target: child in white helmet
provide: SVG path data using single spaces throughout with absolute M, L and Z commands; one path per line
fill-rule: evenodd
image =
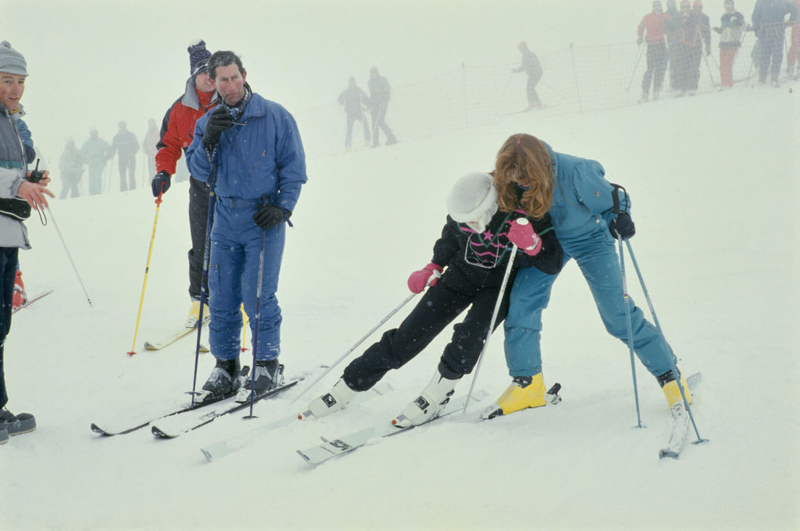
M 371 389 L 389 370 L 400 368 L 418 354 L 465 309 L 469 308 L 463 321 L 455 325 L 452 340 L 445 348 L 434 376 L 428 386 L 392 421 L 400 428 L 419 424 L 437 415 L 447 402 L 460 378 L 472 371 L 483 347 L 513 244 L 520 248 L 513 268 L 534 266 L 546 273 L 555 274 L 561 270 L 563 252 L 552 228 L 549 215 L 537 220 L 527 216 L 520 210 L 509 212 L 499 211 L 491 176 L 485 173 L 470 173 L 456 182 L 447 200 L 449 214 L 441 236 L 435 243 L 431 262 L 422 269 L 411 274 L 407 285 L 414 294 L 429 288 L 418 304 L 398 328 L 385 332 L 382 338 L 346 367 L 341 378 L 329 392 L 313 400 L 299 417 L 322 417 L 344 408 L 357 393 Z M 504 320 L 508 306 L 508 292 L 506 292 L 493 330 Z

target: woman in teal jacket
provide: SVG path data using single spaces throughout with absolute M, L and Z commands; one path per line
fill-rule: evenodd
M 494 182 L 499 195 L 498 202 L 502 209 L 521 208 L 530 216 L 538 218 L 549 212 L 558 238 L 564 250 L 564 260 L 575 259 L 589 286 L 606 329 L 615 337 L 627 343 L 627 323 L 619 260 L 615 247 L 617 234 L 627 239 L 636 233 L 630 215 L 630 200 L 626 194 L 605 180 L 603 167 L 598 162 L 554 152 L 548 145 L 531 135 L 517 134 L 508 139 L 497 154 Z M 497 403 L 503 414 L 545 404 L 540 344 L 541 316 L 548 303 L 552 287 L 558 275 L 546 275 L 533 267 L 518 272 L 511 294 L 509 314 L 505 322 L 505 351 L 509 373 L 514 381 Z M 634 351 L 648 371 L 656 377 L 664 390 L 670 406 L 681 397 L 671 372 L 670 356 L 675 360 L 672 350 L 655 327 L 645 319 L 642 311 L 630 301 Z M 613 194 L 619 194 L 620 214 L 615 215 Z

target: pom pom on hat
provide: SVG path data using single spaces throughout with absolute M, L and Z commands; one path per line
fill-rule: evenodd
M 188 51 L 190 56 L 190 73 L 192 77 L 207 70 L 209 58 L 213 55 L 207 50 L 205 41 L 201 39 L 188 47 Z

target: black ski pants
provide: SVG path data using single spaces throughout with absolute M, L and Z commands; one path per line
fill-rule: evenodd
M 14 287 L 18 260 L 18 248 L 0 247 L 0 363 L 0 408 L 4 407 L 7 403 L 8 399 L 4 376 L 4 364 L 3 360 L 5 339 L 10 330 L 11 326 Z
M 191 298 L 199 301 L 201 296 L 206 236 L 208 222 L 209 188 L 207 184 L 192 177 L 190 177 L 189 198 L 189 218 L 192 247 L 188 252 L 189 266 L 189 293 Z
M 449 267 L 437 284 L 429 288 L 417 305 L 398 328 L 385 332 L 381 339 L 345 368 L 343 378 L 348 387 L 356 391 L 365 391 L 374 386 L 389 370 L 400 368 L 425 349 L 431 341 L 465 309 L 469 308 L 463 321 L 455 325 L 451 341 L 445 348 L 439 362 L 439 372 L 448 379 L 456 379 L 471 372 L 477 362 L 484 344 L 504 273 L 503 269 L 484 269 L 457 262 Z M 509 290 L 507 289 L 493 331 L 507 316 Z
M 666 46 L 663 41 L 647 43 L 647 69 L 643 77 L 642 84 L 642 90 L 644 95 L 648 95 L 652 81 L 653 87 L 653 94 L 658 95 L 661 90 L 665 74 L 667 62 L 667 51 Z
M 373 147 L 379 146 L 379 134 L 382 129 L 387 138 L 387 144 L 391 144 L 396 142 L 396 138 L 388 125 L 386 124 L 385 119 L 388 107 L 388 102 L 375 103 L 371 109 L 372 127 L 372 133 Z

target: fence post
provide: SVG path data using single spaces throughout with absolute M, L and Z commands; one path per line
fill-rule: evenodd
M 579 111 L 582 115 L 583 112 L 581 93 L 580 89 L 579 80 L 577 73 L 577 70 L 575 62 L 574 49 L 574 43 L 570 43 L 570 52 L 573 74 L 575 80 L 576 92 L 578 100 Z
M 469 111 L 468 94 L 466 76 L 466 68 L 465 63 L 462 62 L 462 80 L 463 102 L 463 109 L 464 117 L 465 129 L 469 129 L 470 126 L 469 121 Z

